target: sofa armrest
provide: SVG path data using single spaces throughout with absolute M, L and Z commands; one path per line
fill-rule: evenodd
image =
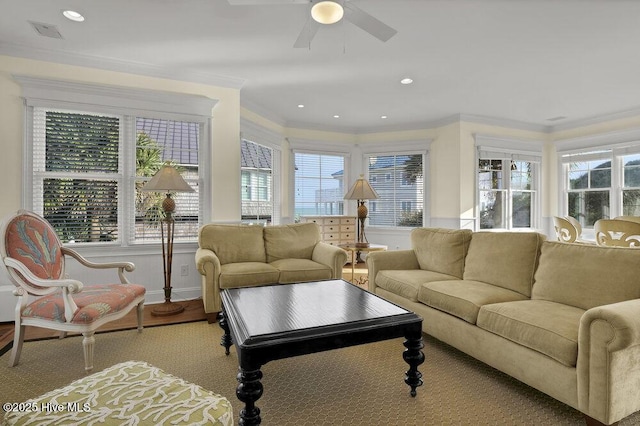
M 637 396 L 637 390 L 640 386 L 640 299 L 636 299 L 597 307 L 588 310 L 581 318 L 578 339 L 577 377 L 579 408 L 590 416 L 606 424 L 610 424 L 623 418 L 640 409 L 640 400 Z
M 314 248 L 312 255 L 312 260 L 321 264 L 328 266 L 332 269 L 332 279 L 342 279 L 342 270 L 347 261 L 347 253 L 342 249 L 324 242 L 318 242 Z
M 202 276 L 201 285 L 202 283 L 202 295 L 205 313 L 216 313 L 221 311 L 221 303 L 219 279 L 221 272 L 221 264 L 219 259 L 215 253 L 211 250 L 202 248 L 198 248 L 195 255 L 195 260 L 197 269 Z
M 368 253 L 366 257 L 366 262 L 368 270 L 368 287 L 370 292 L 375 292 L 376 285 L 375 281 L 377 273 L 382 270 L 402 270 L 421 269 L 414 251 L 412 250 L 397 250 L 395 251 L 377 251 Z

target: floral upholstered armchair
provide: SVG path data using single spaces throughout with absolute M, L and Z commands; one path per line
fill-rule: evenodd
M 138 330 L 142 331 L 142 324 L 145 287 L 128 283 L 123 271 L 133 271 L 135 267 L 131 262 L 106 263 L 98 264 L 88 261 L 76 252 L 63 246 L 51 225 L 43 218 L 31 212 L 21 210 L 5 219 L 0 227 L 0 255 L 7 270 L 9 277 L 16 287 L 14 293 L 18 298 L 15 314 L 15 331 L 12 351 L 9 361 L 11 367 L 18 363 L 24 338 L 25 326 L 34 326 L 60 331 L 63 338 L 67 332 L 82 333 L 85 365 L 87 372 L 93 368 L 94 331 L 105 323 L 124 317 L 133 307 L 137 307 Z M 65 258 L 66 254 L 86 267 L 103 269 L 108 268 L 118 269 L 119 283 L 103 285 L 85 286 L 82 282 L 65 277 Z

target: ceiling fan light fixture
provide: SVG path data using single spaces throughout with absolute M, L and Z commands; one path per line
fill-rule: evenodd
M 325 0 L 327 1 L 320 1 L 314 4 L 311 9 L 311 15 L 314 20 L 319 23 L 324 24 L 333 24 L 339 21 L 343 18 L 344 14 L 344 9 L 342 5 L 335 1 Z

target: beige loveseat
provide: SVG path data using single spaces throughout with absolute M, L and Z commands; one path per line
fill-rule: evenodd
M 257 286 L 269 284 L 279 284 L 342 278 L 342 269 L 347 259 L 346 251 L 321 241 L 318 225 L 313 222 L 276 226 L 208 224 L 200 228 L 198 240 L 199 244 L 195 257 L 197 269 L 202 276 L 202 290 L 205 313 L 215 314 L 221 311 L 220 290 L 226 288 Z
M 412 249 L 370 253 L 367 258 L 370 291 L 417 313 L 423 317 L 423 332 L 451 345 L 584 413 L 588 420 L 611 424 L 640 410 L 640 250 L 545 241 L 544 235 L 534 233 L 501 233 L 419 228 L 413 231 L 411 237 Z

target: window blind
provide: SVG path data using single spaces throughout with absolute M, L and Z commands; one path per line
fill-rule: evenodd
M 345 156 L 297 152 L 294 157 L 295 165 L 295 183 L 294 212 L 296 219 L 305 215 L 342 215 L 344 211 L 344 202 L 343 198 L 346 191 L 344 184 L 344 170 Z
M 381 155 L 368 157 L 368 177 L 371 185 L 379 195 L 379 199 L 369 201 L 369 225 L 374 226 L 380 226 L 395 227 L 399 226 L 416 227 L 423 226 L 424 186 L 423 182 L 424 176 L 424 156 L 420 153 L 410 155 Z
M 274 169 L 277 165 L 274 161 L 276 157 L 273 149 L 260 144 L 243 139 L 241 143 L 241 162 L 242 220 L 246 222 L 273 223 L 273 219 L 276 215 L 274 191 L 276 187 L 274 176 Z
M 195 240 L 199 227 L 200 194 L 199 187 L 200 176 L 199 171 L 199 152 L 201 124 L 197 122 L 170 120 L 146 117 L 135 117 L 136 143 L 136 161 L 135 182 L 136 202 L 133 238 L 134 243 L 159 241 L 161 236 L 159 222 L 163 217 L 161 205 L 167 194 L 142 191 L 140 190 L 166 161 L 177 169 L 185 181 L 193 188 L 195 192 L 179 192 L 172 194 L 176 207 L 173 217 L 175 222 L 174 240 Z
M 68 111 L 49 111 L 42 108 L 35 108 L 33 133 L 34 193 L 34 205 L 52 225 L 63 242 L 93 242 L 118 240 L 118 220 L 119 184 L 122 176 L 119 164 L 120 136 L 120 118 L 114 116 L 98 115 Z

